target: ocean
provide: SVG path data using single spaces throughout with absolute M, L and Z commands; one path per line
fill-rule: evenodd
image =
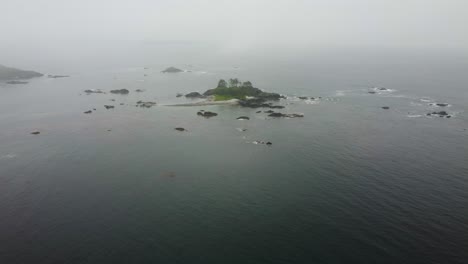
M 298 59 L 292 60 L 217 61 L 171 65 L 169 61 L 59 73 L 70 74 L 69 78 L 37 78 L 22 86 L 0 83 L 0 263 L 375 263 L 468 263 L 468 60 L 464 57 L 436 58 L 418 57 L 380 58 L 352 56 L 344 58 Z M 278 104 L 285 106 L 281 113 L 304 113 L 304 118 L 270 118 L 263 110 L 233 106 L 176 107 L 167 105 L 192 102 L 176 93 L 202 92 L 215 87 L 219 79 L 235 78 L 252 81 L 255 87 L 286 95 Z M 178 74 L 160 73 L 169 65 L 187 70 Z M 200 110 L 216 112 L 218 116 L 206 119 L 195 114 Z M 158 102 L 153 108 L 136 107 L 138 100 Z M 129 95 L 109 94 L 110 89 L 130 89 Z M 436 111 L 447 111 L 451 118 L 426 115 Z M 85 89 L 102 89 L 106 94 L 85 94 Z M 249 116 L 250 120 L 235 120 L 240 116 Z M 175 131 L 174 127 L 184 127 L 186 132 Z M 254 143 L 272 141 L 272 146 Z M 105 110 L 104 105 L 114 105 L 114 109 Z M 315 97 L 303 101 L 299 96 Z M 29 134 L 37 130 L 39 135 Z

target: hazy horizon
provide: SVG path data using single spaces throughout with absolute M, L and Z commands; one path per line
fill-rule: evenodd
M 128 60 L 128 64 L 163 62 L 185 63 L 236 58 L 289 58 L 315 56 L 338 53 L 357 53 L 372 52 L 376 54 L 394 53 L 415 54 L 449 54 L 465 57 L 468 53 L 468 35 L 465 28 L 468 23 L 468 18 L 465 14 L 468 4 L 464 1 L 415 1 L 373 1 L 369 0 L 349 1 L 214 1 L 106 1 L 74 1 L 41 0 L 37 1 L 2 1 L 0 29 L 4 36 L 0 46 L 0 62 L 8 66 L 52 70 L 89 63 L 111 65 Z

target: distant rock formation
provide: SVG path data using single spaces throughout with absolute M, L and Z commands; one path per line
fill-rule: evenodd
M 15 81 L 8 81 L 7 84 L 28 84 L 28 82 L 26 81 L 19 81 L 13 80 Z
M 166 69 L 161 72 L 163 73 L 176 73 L 183 72 L 183 70 L 173 67 L 170 67 L 166 68 Z
M 46 77 L 51 78 L 66 78 L 70 76 L 66 75 L 49 75 Z
M 22 70 L 14 68 L 7 67 L 2 65 L 0 65 L 0 80 L 14 80 L 25 79 L 29 79 L 37 77 L 41 77 L 44 75 L 38 72 Z

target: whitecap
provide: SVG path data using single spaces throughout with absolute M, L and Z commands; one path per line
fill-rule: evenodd
M 335 92 L 335 96 L 345 96 L 346 95 L 346 91 L 342 90 L 339 90 Z
M 307 104 L 317 104 L 321 103 L 317 100 L 313 100 L 310 99 L 303 101 Z
M 431 102 L 434 100 L 427 98 L 421 98 L 420 101 L 423 102 Z

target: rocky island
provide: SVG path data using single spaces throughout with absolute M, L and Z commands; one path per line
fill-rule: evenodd
M 250 81 L 242 82 L 236 78 L 234 79 L 230 79 L 228 83 L 222 79 L 219 81 L 217 87 L 206 91 L 202 94 L 198 92 L 192 92 L 185 95 L 186 98 L 195 99 L 206 98 L 208 100 L 194 103 L 172 105 L 175 106 L 190 106 L 211 105 L 232 104 L 236 104 L 245 107 L 257 108 L 261 107 L 270 108 L 284 108 L 284 106 L 274 105 L 267 101 L 277 101 L 282 98 L 281 94 L 265 92 L 258 88 L 255 88 Z
M 11 81 L 23 79 L 29 79 L 37 77 L 41 77 L 44 75 L 43 74 L 33 71 L 22 70 L 14 68 L 7 67 L 2 65 L 0 65 L 0 80 Z

